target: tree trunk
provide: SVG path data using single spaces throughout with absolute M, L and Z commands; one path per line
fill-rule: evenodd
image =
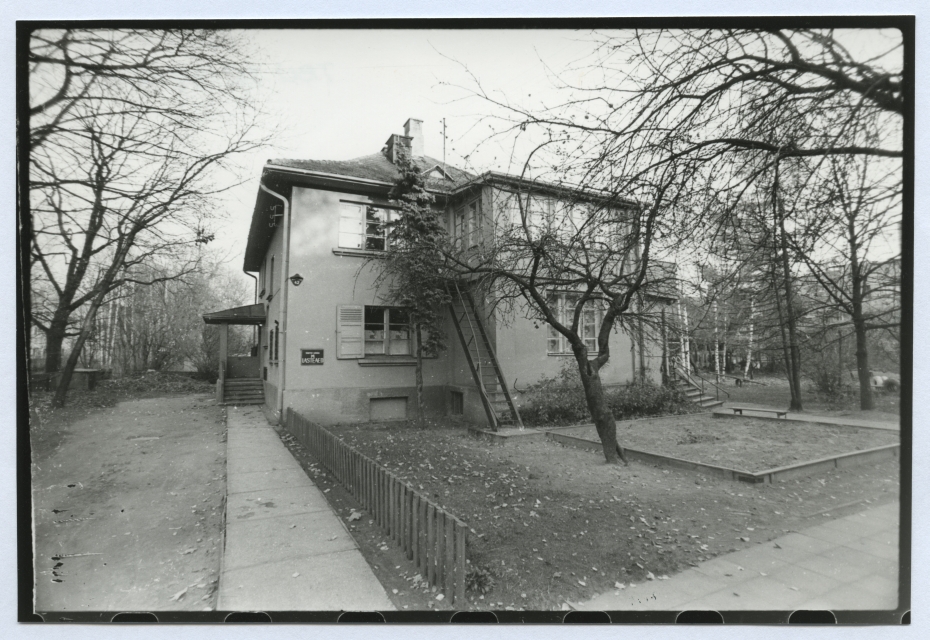
M 619 458 L 624 464 L 628 464 L 624 450 L 617 441 L 616 432 L 616 422 L 607 402 L 598 370 L 587 361 L 587 355 L 583 350 L 573 346 L 588 407 L 595 425 L 596 430 L 601 441 L 605 459 L 608 464 L 617 464 Z
M 416 349 L 416 357 L 415 378 L 417 406 L 417 419 L 420 427 L 425 427 L 425 419 L 423 401 L 423 359 L 422 355 L 423 349 L 422 345 L 421 326 L 418 321 L 414 326 L 415 331 Z
M 662 348 L 661 374 L 662 378 L 662 384 L 665 386 L 669 385 L 670 381 L 669 355 L 665 307 L 661 311 L 661 326 Z
M 750 319 L 748 343 L 745 369 L 744 374 L 744 378 L 750 379 L 753 344 L 755 311 L 754 300 L 750 300 Z
M 690 374 L 692 370 L 691 363 L 690 334 L 689 319 L 687 307 L 685 305 L 684 310 L 683 319 L 684 331 L 683 335 L 684 351 L 684 359 L 683 366 L 684 370 Z
M 847 240 L 849 249 L 852 285 L 852 320 L 855 332 L 856 344 L 856 356 L 860 395 L 860 409 L 865 410 L 872 410 L 874 406 L 874 400 L 871 386 L 871 380 L 868 351 L 866 323 L 864 317 L 863 303 L 864 295 L 864 279 L 862 274 L 859 254 L 860 248 L 855 226 L 855 217 L 850 215 L 847 219 Z
M 867 331 L 864 322 L 860 321 L 855 323 L 856 345 L 856 357 L 859 383 L 860 407 L 863 410 L 870 410 L 874 409 L 874 399 L 871 384 L 871 380 L 868 349 L 867 344 Z
M 713 304 L 714 312 L 714 360 L 715 380 L 719 383 L 720 371 L 719 335 L 718 330 L 718 308 L 717 303 L 715 300 Z
M 784 208 L 778 196 L 779 181 L 778 174 L 778 165 L 776 159 L 775 172 L 775 178 L 773 182 L 772 205 L 778 227 L 783 283 L 785 295 L 785 312 L 787 323 L 787 359 L 786 364 L 791 395 L 789 410 L 794 411 L 802 411 L 800 375 L 800 351 L 797 338 L 797 327 L 793 299 L 792 280 L 788 255 L 788 246 L 785 222 Z
M 793 294 L 784 228 L 782 217 L 782 263 L 784 278 L 786 319 L 788 332 L 789 368 L 789 384 L 791 391 L 791 400 L 789 409 L 793 411 L 802 411 L 800 373 L 800 351 L 797 336 L 797 326 L 793 301 Z
M 68 320 L 66 316 L 56 313 L 52 320 L 46 333 L 46 346 L 45 369 L 45 373 L 51 373 L 59 371 L 62 365 L 63 351 L 63 345 L 67 328 Z
M 81 328 L 60 376 L 52 402 L 52 407 L 64 407 L 69 386 L 84 345 L 93 330 L 97 311 L 105 295 L 101 294 L 94 298 L 86 312 Z

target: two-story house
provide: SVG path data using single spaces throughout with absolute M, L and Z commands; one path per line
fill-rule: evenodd
M 234 400 L 236 388 L 254 387 L 253 397 L 279 418 L 287 406 L 320 423 L 400 419 L 415 415 L 415 357 L 406 310 L 391 305 L 375 287 L 377 255 L 386 249 L 390 240 L 386 224 L 397 215 L 387 196 L 399 174 L 395 163 L 404 149 L 425 172 L 427 188 L 433 194 L 448 231 L 465 250 L 479 242 L 503 207 L 499 204 L 515 194 L 529 194 L 530 215 L 543 219 L 559 209 L 559 190 L 504 174 L 473 175 L 424 155 L 421 121 L 407 120 L 403 135 L 392 135 L 379 153 L 345 161 L 271 160 L 264 167 L 252 219 L 243 269 L 258 276 L 256 304 L 206 315 L 205 321 L 221 324 L 260 324 L 258 355 L 246 363 L 223 357 L 219 397 Z M 551 328 L 516 313 L 507 318 L 485 313 L 482 301 L 458 291 L 447 317 L 448 348 L 424 363 L 424 395 L 429 415 L 459 415 L 478 425 L 518 423 L 519 389 L 558 372 L 571 353 L 566 340 Z M 617 330 L 611 338 L 611 362 L 601 373 L 607 385 L 629 382 L 642 368 L 658 380 L 661 346 Z M 584 314 L 583 337 L 594 345 L 601 313 L 594 309 Z M 551 294 L 570 298 L 572 292 Z

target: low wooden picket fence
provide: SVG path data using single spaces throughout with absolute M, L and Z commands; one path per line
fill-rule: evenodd
M 311 422 L 289 408 L 285 415 L 285 426 L 310 452 L 346 488 L 413 563 L 430 586 L 435 586 L 454 604 L 465 602 L 467 527 L 462 521 L 438 506 L 379 464 L 354 449 L 326 429 Z

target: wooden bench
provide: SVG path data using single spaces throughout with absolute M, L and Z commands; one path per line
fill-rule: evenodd
M 730 378 L 734 380 L 737 387 L 740 387 L 746 384 L 757 384 L 762 386 L 766 386 L 765 383 L 759 382 L 746 377 L 729 375 L 726 375 L 721 377 Z
M 761 412 L 774 413 L 779 418 L 786 417 L 787 411 L 781 410 L 759 408 L 747 407 L 730 407 L 735 414 L 743 415 L 744 410 Z

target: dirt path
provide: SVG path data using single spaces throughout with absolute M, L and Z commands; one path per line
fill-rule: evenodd
M 33 460 L 33 480 L 36 592 L 36 612 L 199 610 L 214 608 L 221 552 L 225 482 L 225 423 L 221 409 L 207 394 L 125 401 L 70 424 L 60 445 Z

